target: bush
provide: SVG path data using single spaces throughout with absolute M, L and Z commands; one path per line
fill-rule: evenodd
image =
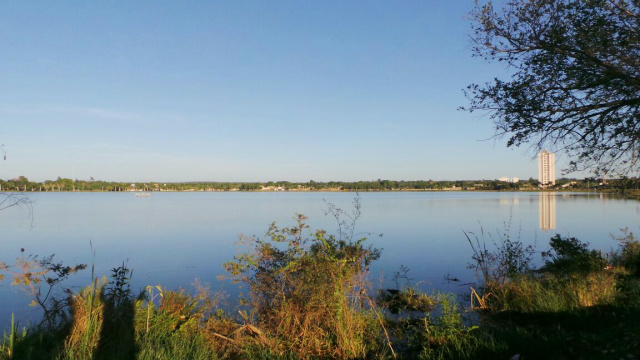
M 568 274 L 585 273 L 601 271 L 607 266 L 607 261 L 598 250 L 588 250 L 589 243 L 583 243 L 574 237 L 570 238 L 564 238 L 557 234 L 550 239 L 550 243 L 551 249 L 541 254 L 545 260 L 545 264 L 539 271 L 558 274 Z
M 487 249 L 486 242 L 480 240 L 478 236 L 472 237 L 473 233 L 464 233 L 474 252 L 472 256 L 474 262 L 469 266 L 481 272 L 484 282 L 481 294 L 472 288 L 472 308 L 477 303 L 480 308 L 496 310 L 512 310 L 525 312 L 540 311 L 562 311 L 597 305 L 611 304 L 615 301 L 618 283 L 614 272 L 606 271 L 607 261 L 598 250 L 589 250 L 588 245 L 575 238 L 564 238 L 558 234 L 550 239 L 550 250 L 541 253 L 545 264 L 537 271 L 530 266 L 534 250 L 533 246 L 524 246 L 520 240 L 511 240 L 506 231 L 500 238 L 500 242 L 494 242 L 494 250 Z M 640 246 L 627 238 L 618 261 L 632 263 Z
M 264 240 L 254 237 L 242 238 L 243 242 L 251 247 L 250 251 L 237 255 L 234 260 L 224 265 L 234 281 L 247 284 L 250 295 L 249 304 L 256 321 L 256 326 L 278 343 L 269 345 L 293 351 L 300 357 L 316 357 L 320 356 L 344 358 L 363 357 L 370 348 L 372 337 L 377 337 L 370 331 L 373 320 L 364 309 L 367 287 L 366 272 L 370 263 L 379 257 L 379 250 L 362 245 L 366 238 L 354 240 L 350 237 L 328 235 L 324 230 L 318 230 L 311 235 L 307 234 L 306 216 L 298 215 L 294 226 L 281 228 L 272 223 Z
M 627 270 L 631 274 L 637 277 L 640 277 L 640 243 L 633 233 L 628 230 L 628 228 L 621 229 L 623 236 L 619 237 L 611 236 L 620 243 L 618 251 L 612 253 L 611 255 L 612 265 L 622 267 Z
M 473 262 L 467 267 L 481 273 L 485 287 L 498 286 L 507 282 L 514 278 L 525 274 L 531 270 L 531 264 L 535 250 L 535 245 L 524 245 L 518 236 L 515 240 L 511 236 L 511 220 L 505 223 L 504 231 L 495 237 L 490 233 L 487 234 L 493 245 L 493 249 L 488 248 L 483 229 L 481 227 L 480 237 L 476 234 L 472 232 L 464 232 L 465 235 L 473 251 L 472 258 Z

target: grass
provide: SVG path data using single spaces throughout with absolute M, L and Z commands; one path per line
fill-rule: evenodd
M 474 350 L 474 359 L 509 358 L 517 354 L 526 359 L 640 359 L 640 279 L 636 271 L 640 262 L 640 246 L 633 234 L 623 229 L 623 236 L 617 239 L 621 246 L 618 250 L 606 255 L 589 249 L 587 245 L 574 238 L 563 238 L 557 235 L 550 239 L 551 249 L 543 254 L 547 262 L 539 269 L 525 269 L 505 277 L 494 276 L 493 269 L 503 269 L 506 265 L 500 263 L 501 259 L 510 258 L 497 256 L 485 246 L 475 248 L 483 250 L 482 254 L 474 256 L 474 267 L 479 268 L 484 276 L 484 285 L 479 293 L 472 294 L 480 305 L 481 315 L 479 325 L 483 337 L 492 339 L 491 346 L 479 345 Z M 502 244 L 498 242 L 496 252 L 503 251 Z
M 134 294 L 128 287 L 132 272 L 124 265 L 113 269 L 111 279 L 96 279 L 86 288 L 63 299 L 55 299 L 54 316 L 46 317 L 42 324 L 20 331 L 14 321 L 0 344 L 0 359 L 409 359 L 510 359 L 517 355 L 522 359 L 640 359 L 640 245 L 632 233 L 623 230 L 619 250 L 605 257 L 576 239 L 557 236 L 551 239 L 544 266 L 537 270 L 529 266 L 531 251 L 515 239 L 505 236 L 493 242 L 494 248 L 468 236 L 469 242 L 477 252 L 472 259 L 484 277 L 483 283 L 471 290 L 469 306 L 463 307 L 454 294 L 423 294 L 412 286 L 407 268 L 401 267 L 394 278 L 397 288 L 373 292 L 367 277 L 367 267 L 380 253 L 363 245 L 364 239 L 354 238 L 352 223 L 342 222 L 338 236 L 327 235 L 324 231 L 308 232 L 303 216 L 297 216 L 294 226 L 281 228 L 273 224 L 264 239 L 245 238 L 247 250 L 225 265 L 230 278 L 245 285 L 249 296 L 230 310 L 206 286 L 197 285 L 195 293 L 167 290 L 159 286 L 150 286 L 141 294 Z M 331 208 L 339 218 L 343 214 L 340 209 Z M 356 211 L 350 218 L 354 221 L 359 216 Z
M 612 272 L 592 273 L 562 277 L 547 275 L 520 277 L 503 284 L 488 284 L 485 289 L 489 294 L 485 307 L 493 310 L 529 312 L 553 312 L 574 310 L 597 305 L 605 305 L 614 303 L 617 292 L 617 284 L 616 275 Z
M 603 305 L 569 311 L 547 312 L 528 312 L 508 311 L 492 315 L 488 320 L 487 331 L 506 346 L 507 352 L 502 354 L 518 354 L 527 359 L 543 358 L 548 359 L 636 359 L 640 353 L 640 308 L 617 305 Z M 499 354 L 487 353 L 488 357 Z

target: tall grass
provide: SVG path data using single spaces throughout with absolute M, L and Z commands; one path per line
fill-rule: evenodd
M 615 271 L 608 263 L 607 259 L 601 252 L 589 249 L 588 244 L 573 238 L 556 235 L 549 240 L 549 250 L 540 252 L 544 265 L 538 269 L 531 266 L 533 255 L 537 252 L 533 246 L 524 246 L 519 238 L 514 239 L 509 236 L 509 226 L 497 240 L 491 236 L 488 242 L 482 230 L 479 235 L 465 232 L 466 237 L 473 251 L 472 262 L 469 267 L 476 269 L 481 276 L 482 282 L 478 288 L 471 288 L 471 306 L 487 310 L 510 310 L 526 312 L 551 312 L 568 311 L 591 306 L 612 304 L 617 300 L 619 283 L 618 278 L 619 271 Z M 620 253 L 629 253 L 625 249 Z
M 14 314 L 12 314 L 11 319 L 10 329 L 8 333 L 4 332 L 2 339 L 2 343 L 0 343 L 0 358 L 6 357 L 11 359 L 15 353 L 15 349 L 16 341 L 26 336 L 26 328 L 23 328 L 22 334 L 18 333 L 18 326 L 15 321 Z
M 322 359 L 442 359 L 511 358 L 518 351 L 528 352 L 528 358 L 544 357 L 545 352 L 526 345 L 534 340 L 552 347 L 569 346 L 557 336 L 575 337 L 576 331 L 561 321 L 577 321 L 593 315 L 588 309 L 606 309 L 594 314 L 600 319 L 620 311 L 617 305 L 623 302 L 633 303 L 640 299 L 640 282 L 636 276 L 638 240 L 627 234 L 617 255 L 609 255 L 610 266 L 601 267 L 604 257 L 575 239 L 554 237 L 543 267 L 538 270 L 529 265 L 531 251 L 516 239 L 501 237 L 508 243 L 492 242 L 498 251 L 467 232 L 467 239 L 476 250 L 473 258 L 484 276 L 484 282 L 472 296 L 485 310 L 480 317 L 464 309 L 453 294 L 425 294 L 412 287 L 407 268 L 402 267 L 395 277 L 397 288 L 372 293 L 367 267 L 380 255 L 378 250 L 364 246 L 364 238 L 355 238 L 350 223 L 343 223 L 336 237 L 320 230 L 311 233 L 305 223 L 306 217 L 299 215 L 292 226 L 282 228 L 273 223 L 265 238 L 243 237 L 247 250 L 225 265 L 230 278 L 242 284 L 248 292 L 248 298 L 232 307 L 224 306 L 208 288 L 198 284 L 193 294 L 184 290 L 170 291 L 159 286 L 148 286 L 142 294 L 134 294 L 129 287 L 131 272 L 125 264 L 113 269 L 110 279 L 94 279 L 90 285 L 58 303 L 68 304 L 68 316 L 53 327 L 38 326 L 19 333 L 14 322 L 0 345 L 0 359 Z M 530 323 L 522 326 L 512 320 L 500 323 L 499 316 L 515 313 Z M 547 317 L 554 328 L 550 331 L 547 323 L 537 324 L 532 319 Z M 623 314 L 634 320 L 637 312 L 631 311 Z M 628 336 L 623 327 L 619 336 Z
M 104 314 L 105 306 L 104 302 L 101 298 L 104 290 L 105 278 L 101 281 L 95 279 L 90 286 L 84 289 L 71 297 L 71 325 L 67 336 L 64 342 L 64 351 L 61 357 L 65 359 L 93 359 L 101 339 L 101 330 L 104 320 Z
M 489 299 L 487 306 L 498 310 L 511 310 L 525 312 L 552 312 L 569 311 L 591 306 L 612 304 L 616 300 L 617 288 L 616 275 L 612 272 L 602 272 L 576 276 L 560 277 L 548 274 L 537 276 L 522 276 L 502 285 L 489 287 L 492 295 Z

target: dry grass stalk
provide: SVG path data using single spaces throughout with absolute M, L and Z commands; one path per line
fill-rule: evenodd
M 472 287 L 471 288 L 470 287 L 471 291 L 470 301 L 471 309 L 479 309 L 486 310 L 490 309 L 490 307 L 487 302 L 489 297 L 494 295 L 491 293 L 483 294 L 481 297 L 476 290 Z M 476 300 L 480 306 L 476 306 L 475 304 Z
M 368 301 L 369 305 L 374 313 L 375 314 L 380 326 L 384 333 L 386 340 L 388 346 L 394 358 L 397 358 L 397 354 L 395 352 L 392 345 L 389 334 L 382 318 L 377 310 L 377 308 L 369 297 L 366 297 L 367 302 Z
M 65 342 L 65 347 L 67 351 L 75 354 L 82 358 L 90 358 L 98 346 L 100 339 L 100 332 L 104 318 L 104 309 L 105 305 L 100 299 L 105 282 L 104 278 L 99 285 L 97 279 L 94 285 L 86 288 L 79 293 L 72 296 L 71 303 L 72 320 L 71 328 Z

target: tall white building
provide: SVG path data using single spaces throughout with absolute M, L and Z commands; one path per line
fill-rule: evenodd
M 541 151 L 538 156 L 538 175 L 539 185 L 542 187 L 546 187 L 550 186 L 555 185 L 555 154 L 545 151 Z

